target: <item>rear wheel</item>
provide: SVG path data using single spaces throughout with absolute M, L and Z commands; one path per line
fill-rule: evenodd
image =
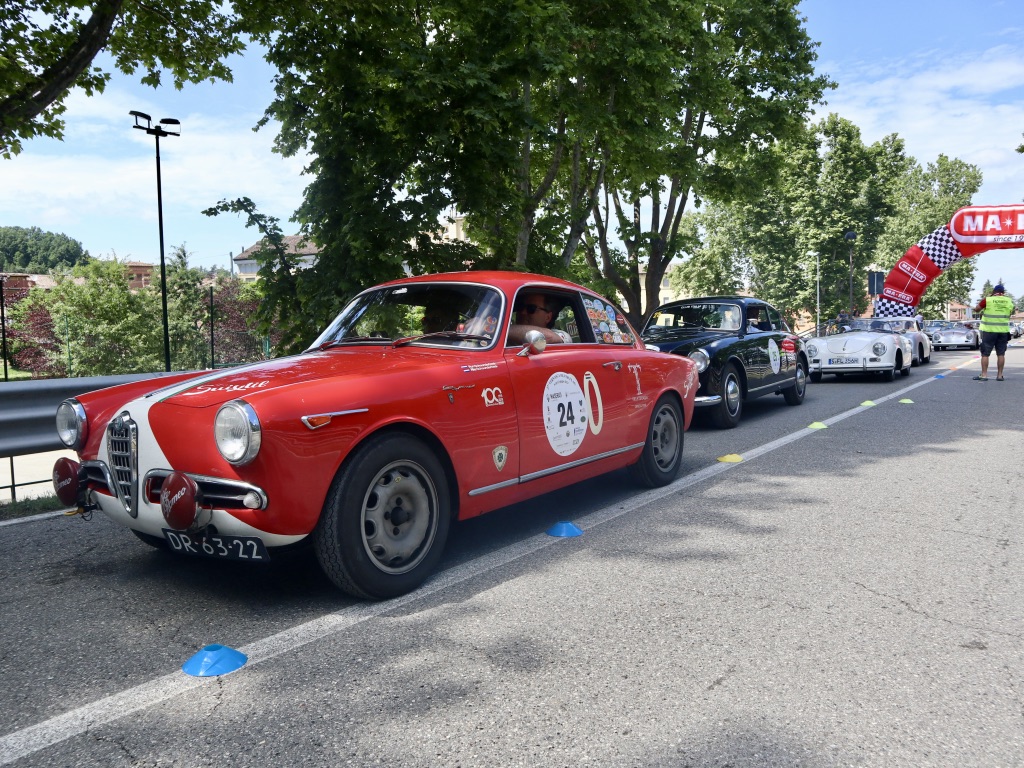
M 783 390 L 783 395 L 787 404 L 793 406 L 799 405 L 803 402 L 806 391 L 807 380 L 806 363 L 802 360 L 798 360 L 795 381 L 793 386 Z
M 404 594 L 419 586 L 436 567 L 448 534 L 451 512 L 448 483 L 441 462 L 422 441 L 404 434 L 387 434 L 372 438 L 357 451 L 335 478 L 314 533 L 314 545 L 321 567 L 333 582 L 344 591 L 361 598 L 384 599 Z
M 742 413 L 742 385 L 736 367 L 732 362 L 724 367 L 722 374 L 721 395 L 721 402 L 712 410 L 712 419 L 717 428 L 726 429 L 737 427 Z
M 668 484 L 674 480 L 678 473 L 683 453 L 684 439 L 684 424 L 682 412 L 674 397 L 670 395 L 663 395 L 656 404 L 651 419 L 644 447 L 639 460 L 628 468 L 634 480 L 649 487 L 660 487 Z

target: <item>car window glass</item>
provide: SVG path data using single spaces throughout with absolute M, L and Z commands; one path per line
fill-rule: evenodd
M 519 346 L 522 342 L 523 334 L 530 329 L 532 324 L 555 331 L 565 343 L 593 342 L 593 338 L 586 332 L 589 326 L 582 308 L 579 293 L 553 290 L 548 287 L 525 286 L 519 289 L 513 302 L 511 323 L 506 345 Z M 539 315 L 534 311 L 531 324 L 519 324 L 520 310 L 530 304 L 551 309 L 550 313 L 545 312 Z
M 499 327 L 503 304 L 502 295 L 490 286 L 449 283 L 426 283 L 424 284 L 381 287 L 359 294 L 309 348 L 316 348 L 324 345 L 371 344 L 389 344 L 400 339 L 411 339 L 414 344 L 450 347 L 477 348 L 490 346 Z
M 788 330 L 778 311 L 772 307 L 766 307 L 768 319 L 772 330 Z
M 592 296 L 584 296 L 582 300 L 587 323 L 597 342 L 604 344 L 613 344 L 634 345 L 635 338 L 623 312 L 616 306 L 600 298 Z

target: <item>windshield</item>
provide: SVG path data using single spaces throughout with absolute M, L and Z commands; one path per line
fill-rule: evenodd
M 503 307 L 503 297 L 496 289 L 483 285 L 438 283 L 430 282 L 377 288 L 363 293 L 353 299 L 311 346 L 310 350 L 337 346 L 406 343 L 446 347 L 479 348 L 491 346 L 500 325 Z
M 698 328 L 733 331 L 739 330 L 742 316 L 739 305 L 722 302 L 702 302 L 664 307 L 654 313 L 645 327 L 644 333 L 655 335 L 675 329 L 688 328 Z
M 886 333 L 895 333 L 892 322 L 875 319 L 863 318 L 856 318 L 850 320 L 847 324 L 853 331 L 872 331 Z

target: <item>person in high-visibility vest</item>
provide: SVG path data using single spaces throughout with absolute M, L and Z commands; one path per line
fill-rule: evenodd
M 1000 283 L 994 287 L 992 295 L 982 299 L 974 309 L 975 313 L 982 312 L 980 328 L 981 336 L 980 350 L 981 356 L 981 373 L 974 380 L 987 381 L 988 364 L 991 351 L 995 349 L 997 357 L 997 381 L 1004 381 L 1005 353 L 1010 336 L 1009 325 L 1010 317 L 1014 310 L 1014 302 L 1005 293 L 1005 287 Z

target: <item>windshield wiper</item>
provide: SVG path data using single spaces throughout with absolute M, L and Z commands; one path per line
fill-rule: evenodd
M 423 339 L 442 338 L 460 340 L 476 340 L 491 341 L 492 337 L 484 335 L 467 333 L 455 331 L 441 331 L 436 332 L 406 337 L 395 340 L 392 344 L 393 347 L 403 346 Z
M 381 336 L 347 336 L 340 339 L 335 339 L 324 342 L 314 349 L 316 351 L 323 351 L 332 348 L 350 343 L 365 342 L 373 342 L 384 343 L 392 341 L 389 337 Z M 315 351 L 311 348 L 309 351 Z

